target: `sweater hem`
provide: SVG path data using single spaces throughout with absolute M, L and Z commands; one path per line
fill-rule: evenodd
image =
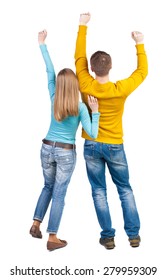
M 99 138 L 93 139 L 82 135 L 82 138 L 86 140 L 97 142 L 107 144 L 123 144 L 124 140 L 123 142 L 123 139 L 115 139 L 111 138 L 109 139 L 103 138 Z

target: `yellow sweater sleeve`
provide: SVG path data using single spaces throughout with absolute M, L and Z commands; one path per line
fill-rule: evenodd
M 137 54 L 136 52 L 137 58 L 137 67 L 135 71 L 127 78 L 123 80 L 118 81 L 116 84 L 118 91 L 122 93 L 122 95 L 128 96 L 131 93 L 143 82 L 146 77 L 148 73 L 148 65 L 146 53 L 144 48 L 144 44 L 137 44 L 139 45 L 136 45 Z
M 88 68 L 88 63 L 86 55 L 86 42 L 87 26 L 84 26 L 80 25 L 79 28 L 78 34 L 77 36 L 75 54 L 75 60 L 76 72 L 79 82 L 80 87 L 80 91 L 84 92 L 84 91 L 88 86 L 94 79 L 90 74 Z

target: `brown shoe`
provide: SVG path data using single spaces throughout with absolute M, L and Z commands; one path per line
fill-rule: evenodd
M 138 237 L 133 239 L 129 239 L 130 245 L 132 247 L 139 247 L 141 239 L 140 240 L 140 236 L 138 236 Z
M 60 243 L 59 243 L 48 241 L 47 244 L 47 248 L 50 252 L 51 251 L 61 248 L 65 247 L 67 245 L 67 241 L 63 240 L 59 240 L 62 242 Z
M 42 238 L 42 234 L 41 231 L 40 231 L 38 226 L 33 225 L 31 228 L 29 233 L 33 236 L 32 237 L 36 238 L 40 238 L 41 239 Z
M 100 241 L 101 246 L 102 245 L 107 249 L 113 249 L 115 246 L 114 237 L 111 237 L 107 238 L 100 238 L 99 243 Z

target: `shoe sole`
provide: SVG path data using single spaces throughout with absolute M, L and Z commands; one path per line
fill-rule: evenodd
M 115 248 L 115 246 L 110 247 L 104 246 L 107 250 L 110 250 Z
M 140 244 L 132 244 L 134 245 L 130 244 L 130 246 L 136 248 L 134 247 L 139 247 Z
M 66 243 L 68 242 L 62 241 L 63 243 L 48 242 L 47 243 L 47 250 L 49 251 L 53 251 L 64 247 L 68 244 Z
M 55 250 L 57 250 L 65 247 L 66 245 L 65 246 L 61 246 L 53 248 L 49 249 L 51 248 L 47 248 L 48 251 L 51 252 Z
M 39 236 L 34 233 L 30 232 L 31 236 L 35 238 L 42 239 L 42 236 Z
M 99 243 L 107 249 L 110 250 L 110 249 L 114 249 L 115 248 L 115 244 L 111 243 L 103 244 Z

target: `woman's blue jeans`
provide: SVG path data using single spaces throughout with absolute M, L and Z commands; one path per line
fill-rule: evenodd
M 49 145 L 42 144 L 41 153 L 41 162 L 43 170 L 44 182 L 44 186 L 38 200 L 33 219 L 43 222 L 42 221 L 48 208 L 50 202 L 52 199 L 49 218 L 47 232 L 51 233 L 56 234 L 58 230 L 62 215 L 64 206 L 64 202 L 67 189 L 69 183 L 76 164 L 76 151 L 71 149 L 66 149 L 57 147 L 53 147 Z
M 101 238 L 111 237 L 115 236 L 115 230 L 112 226 L 112 223 L 108 204 L 107 199 L 107 191 L 105 175 L 105 168 L 107 164 L 109 171 L 112 179 L 117 188 L 122 207 L 124 222 L 124 228 L 127 234 L 130 239 L 136 238 L 139 234 L 140 222 L 138 212 L 136 206 L 135 200 L 132 189 L 129 182 L 129 174 L 127 162 L 126 157 L 124 150 L 123 144 L 106 144 L 89 140 L 85 140 L 84 149 L 84 158 L 85 158 L 88 177 L 92 188 L 92 195 L 97 216 L 100 225 L 102 229 Z

